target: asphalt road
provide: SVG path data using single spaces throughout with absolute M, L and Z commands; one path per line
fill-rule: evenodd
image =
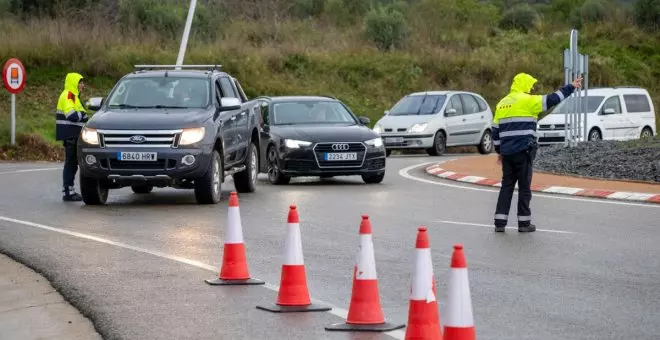
M 402 339 L 402 331 L 390 334 L 326 332 L 323 327 L 342 320 L 350 299 L 351 277 L 357 249 L 360 214 L 371 215 L 382 306 L 388 321 L 407 324 L 408 301 L 417 226 L 428 226 L 442 321 L 446 308 L 449 259 L 453 243 L 464 243 L 468 264 L 478 339 L 657 339 L 660 329 L 660 212 L 659 206 L 535 194 L 531 205 L 537 233 L 518 234 L 512 219 L 506 234 L 495 234 L 491 226 L 497 190 L 435 179 L 423 173 L 423 163 L 447 159 L 443 157 L 389 157 L 388 172 L 382 185 L 364 185 L 359 178 L 320 180 L 313 178 L 283 186 L 259 185 L 257 193 L 240 195 L 240 208 L 251 276 L 267 281 L 267 286 L 208 287 L 202 280 L 216 277 L 221 261 L 227 198 L 234 185 L 229 181 L 224 185 L 224 202 L 215 206 L 197 206 L 192 192 L 161 188 L 148 195 L 135 195 L 128 189 L 112 192 L 107 206 L 95 207 L 61 202 L 61 172 L 59 164 L 0 164 L 0 252 L 8 254 L 44 274 L 63 295 L 93 321 L 105 339 L 293 339 Z M 274 304 L 279 283 L 288 205 L 298 204 L 308 284 L 312 298 L 336 308 L 330 313 L 273 314 L 256 309 L 256 304 Z M 515 203 L 511 215 L 515 219 Z

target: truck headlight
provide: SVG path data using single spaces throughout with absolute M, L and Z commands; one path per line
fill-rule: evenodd
M 204 138 L 205 130 L 204 126 L 199 128 L 193 128 L 183 129 L 180 140 L 179 145 L 188 145 L 196 143 L 200 141 Z
M 286 139 L 285 138 L 284 143 L 287 148 L 296 149 L 302 147 L 308 146 L 312 144 L 311 142 L 298 140 Z
M 382 138 L 378 137 L 379 138 L 370 139 L 372 140 L 367 140 L 365 143 L 368 145 L 375 147 L 379 147 L 383 146 L 383 142 Z
M 373 129 L 374 132 L 378 134 L 381 134 L 383 131 L 382 127 L 380 125 L 376 124 Z
M 419 124 L 415 124 L 410 128 L 410 132 L 414 133 L 418 133 L 423 132 L 426 128 L 427 127 L 427 123 L 417 123 Z
M 92 128 L 84 127 L 82 130 L 82 138 L 85 143 L 92 145 L 99 145 L 99 138 L 97 130 Z

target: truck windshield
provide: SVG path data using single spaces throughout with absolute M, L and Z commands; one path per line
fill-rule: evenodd
M 446 99 L 446 95 L 415 95 L 405 97 L 395 104 L 388 114 L 388 116 L 418 115 L 430 115 L 436 113 L 439 108 L 443 105 Z
M 552 110 L 550 114 L 564 114 L 575 111 L 574 107 L 577 102 L 578 108 L 577 112 L 584 112 L 582 104 L 586 101 L 587 105 L 587 112 L 591 113 L 596 111 L 604 99 L 604 96 L 590 96 L 586 97 L 582 97 L 581 100 L 577 97 L 570 97 L 563 101 L 559 104 Z
M 297 102 L 287 102 L 275 103 L 273 107 L 273 125 L 319 124 L 337 124 L 356 125 L 357 121 L 351 112 L 346 109 L 341 103 L 329 101 L 301 101 Z
M 107 101 L 110 109 L 136 108 L 180 108 L 184 109 L 193 108 L 203 108 L 210 105 L 210 82 L 207 78 L 184 77 L 179 77 L 171 76 L 143 77 L 139 77 L 123 79 L 116 87 L 110 95 Z

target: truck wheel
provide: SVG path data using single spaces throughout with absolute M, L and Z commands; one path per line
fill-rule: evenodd
M 83 201 L 86 205 L 102 205 L 106 203 L 109 189 L 99 180 L 94 178 L 86 177 L 81 174 L 80 177 L 80 188 Z
M 237 192 L 241 193 L 256 192 L 256 184 L 258 172 L 258 157 L 257 148 L 254 143 L 250 143 L 249 152 L 246 158 L 245 164 L 246 170 L 233 175 L 234 184 Z
M 133 192 L 137 194 L 146 194 L 150 193 L 153 189 L 153 186 L 151 185 L 133 185 L 135 186 L 131 186 Z
M 215 149 L 212 154 L 212 158 L 206 173 L 203 177 L 195 180 L 195 194 L 198 204 L 215 204 L 220 201 L 222 180 L 224 175 L 224 170 L 222 158 Z
M 365 183 L 370 184 L 374 184 L 381 183 L 384 179 L 385 175 L 384 171 L 383 173 L 374 175 L 371 174 L 367 175 L 362 175 L 362 178 Z

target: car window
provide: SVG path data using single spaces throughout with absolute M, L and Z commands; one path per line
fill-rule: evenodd
M 631 95 L 623 95 L 625 104 L 626 106 L 627 112 L 634 113 L 643 112 L 647 112 L 651 111 L 650 105 L 647 96 L 643 95 L 635 95 L 629 94 Z
M 620 102 L 618 94 L 617 96 L 613 96 L 607 99 L 604 104 L 602 109 L 603 111 L 609 108 L 612 108 L 616 114 L 620 114 L 622 112 Z
M 478 103 L 480 112 L 487 111 L 489 107 L 487 103 L 484 99 L 480 98 L 481 97 L 474 96 Z
M 174 108 L 200 108 L 207 107 L 211 102 L 210 82 L 207 78 L 185 77 L 170 76 L 166 77 L 162 76 L 126 78 L 120 81 L 109 95 L 107 100 L 109 108 L 151 108 L 159 106 Z
M 414 96 L 407 96 L 403 98 L 393 106 L 388 115 L 389 116 L 421 115 L 428 115 L 435 114 L 439 108 L 443 105 L 446 98 L 446 95 L 416 95 Z
M 260 100 L 259 103 L 261 110 L 262 123 L 265 124 L 269 124 L 269 106 L 267 102 L 262 100 Z
M 354 125 L 358 123 L 357 119 L 341 103 L 332 101 L 290 101 L 285 102 L 280 102 L 273 104 L 273 125 L 287 125 L 310 124 L 345 124 Z
M 448 105 L 447 104 L 447 109 L 455 109 L 456 111 L 455 113 L 451 114 L 447 113 L 447 117 L 458 116 L 463 114 L 463 106 L 459 96 L 457 95 L 453 95 L 450 99 L 450 101 Z
M 221 77 L 220 80 L 221 87 L 223 95 L 223 97 L 228 97 L 239 98 L 239 97 L 235 91 L 233 86 L 231 82 L 228 77 Z
M 461 94 L 461 97 L 463 101 L 464 110 L 464 114 L 472 114 L 480 112 L 480 110 L 479 106 L 477 102 L 474 98 L 473 96 L 466 94 Z

